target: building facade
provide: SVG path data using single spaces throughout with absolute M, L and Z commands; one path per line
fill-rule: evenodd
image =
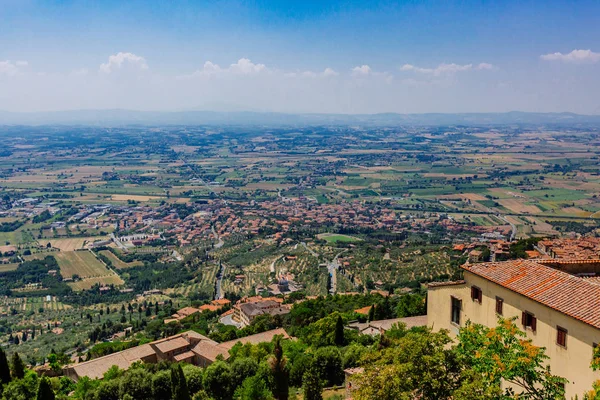
M 583 393 L 590 390 L 594 381 L 600 379 L 600 372 L 593 371 L 590 367 L 594 349 L 600 341 L 600 286 L 596 274 L 600 275 L 600 262 L 594 261 L 519 260 L 502 262 L 464 265 L 464 281 L 430 284 L 428 291 L 428 321 L 434 330 L 446 329 L 455 337 L 467 321 L 491 327 L 497 326 L 498 317 L 511 318 L 516 317 L 516 322 L 535 346 L 544 347 L 549 358 L 548 363 L 553 374 L 566 378 L 568 382 L 565 386 L 566 398 L 582 397 Z

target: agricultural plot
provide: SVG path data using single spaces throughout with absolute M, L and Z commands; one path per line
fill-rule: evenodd
M 54 254 L 55 257 L 60 267 L 60 271 L 63 278 L 70 278 L 77 274 L 80 278 L 86 278 L 103 276 L 111 274 L 104 264 L 100 261 L 89 251 L 71 251 L 69 252 L 59 252 Z
M 118 258 L 115 254 L 108 250 L 103 250 L 99 253 L 106 257 L 111 261 L 113 266 L 118 269 L 124 269 L 143 265 L 143 262 L 139 261 L 135 261 L 127 263 Z
M 124 284 L 124 281 L 116 274 L 110 271 L 109 274 L 102 276 L 86 278 L 75 282 L 70 282 L 69 285 L 72 289 L 76 291 L 87 290 L 91 289 L 94 285 L 98 284 L 103 285 L 112 285 L 119 286 Z
M 71 252 L 59 252 L 54 255 L 59 265 L 63 278 L 73 278 L 76 274 L 80 279 L 68 284 L 76 291 L 91 289 L 95 284 L 106 285 L 112 285 L 119 286 L 125 283 L 115 272 L 110 270 L 89 251 L 73 251 Z
M 316 236 L 320 239 L 321 239 L 325 240 L 330 243 L 343 242 L 357 242 L 362 240 L 362 239 L 355 237 L 346 235 L 338 234 L 327 233 L 323 233 Z
M 17 269 L 19 264 L 17 263 L 11 263 L 7 264 L 0 264 L 0 273 L 5 272 L 12 271 Z
M 95 241 L 109 239 L 105 236 L 101 236 L 97 237 L 81 237 L 73 238 L 51 239 L 47 240 L 53 248 L 57 248 L 64 252 L 68 252 L 76 250 L 85 248 L 85 244 L 92 243 Z M 47 242 L 45 240 L 40 244 L 44 244 Z

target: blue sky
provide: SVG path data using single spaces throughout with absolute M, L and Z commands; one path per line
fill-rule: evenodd
M 31 111 L 100 108 L 121 108 L 151 110 L 175 110 L 196 109 L 350 113 L 413 112 L 568 111 L 600 115 L 600 2 L 596 1 L 415 1 L 395 2 L 373 1 L 177 1 L 99 1 L 95 2 L 0 0 L 0 110 Z

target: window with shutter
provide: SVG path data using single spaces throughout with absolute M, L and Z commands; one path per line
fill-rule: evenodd
M 563 347 L 566 347 L 567 331 L 566 329 L 559 326 L 557 326 L 557 344 Z
M 528 312 L 524 311 L 522 313 L 522 324 L 524 328 L 529 328 L 534 332 L 536 331 L 537 325 L 537 320 L 534 315 Z
M 503 299 L 499 297 L 496 297 L 496 313 L 500 315 L 503 315 Z
M 482 301 L 482 290 L 479 288 L 475 286 L 472 286 L 471 289 L 471 299 L 480 303 L 481 305 Z

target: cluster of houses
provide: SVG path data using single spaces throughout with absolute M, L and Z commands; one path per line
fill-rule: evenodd
M 239 300 L 231 308 L 231 301 L 227 299 L 219 299 L 211 301 L 210 304 L 206 304 L 199 307 L 185 307 L 179 310 L 169 318 L 164 320 L 165 324 L 181 320 L 195 314 L 200 314 L 205 311 L 211 311 L 216 312 L 221 311 L 224 307 L 229 309 L 220 315 L 223 317 L 231 315 L 234 324 L 240 327 L 249 326 L 259 315 L 284 315 L 290 313 L 290 305 L 283 304 L 283 298 L 271 297 L 265 298 L 258 296 L 253 297 L 245 297 Z
M 600 250 L 600 238 L 594 237 L 582 237 L 576 239 L 560 238 L 540 241 L 537 245 L 538 250 L 544 255 L 551 258 L 564 259 L 595 259 L 599 258 Z

